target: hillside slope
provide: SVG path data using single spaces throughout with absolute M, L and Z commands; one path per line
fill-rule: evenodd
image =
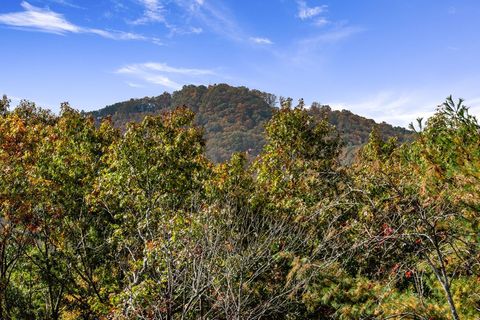
M 184 105 L 192 109 L 196 114 L 195 123 L 204 127 L 207 144 L 207 154 L 213 161 L 218 162 L 228 159 L 233 152 L 249 151 L 253 155 L 259 154 L 264 142 L 263 131 L 264 125 L 272 116 L 275 111 L 276 96 L 244 87 L 233 87 L 226 84 L 219 84 L 210 86 L 185 86 L 180 90 L 171 94 L 166 92 L 156 97 L 148 97 L 120 102 L 90 113 L 99 121 L 105 116 L 111 116 L 116 126 L 122 128 L 130 121 L 140 121 L 145 115 L 158 113 L 175 107 Z M 395 136 L 402 142 L 409 140 L 411 133 L 406 129 L 399 127 L 394 127 L 385 123 L 378 124 L 373 120 L 356 115 L 346 110 L 333 110 L 328 106 L 314 104 L 309 111 L 315 118 L 320 119 L 326 118 L 336 127 L 345 141 L 345 152 L 344 156 L 347 160 L 351 158 L 356 150 L 368 140 L 369 134 L 374 126 L 378 127 L 381 134 L 384 138 Z

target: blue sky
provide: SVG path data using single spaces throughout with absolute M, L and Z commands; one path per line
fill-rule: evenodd
M 185 84 L 203 84 L 226 83 L 246 86 L 297 99 L 303 97 L 307 104 L 316 101 L 394 124 L 405 126 L 419 116 L 427 116 L 450 94 L 464 98 L 475 114 L 480 115 L 480 64 L 477 57 L 480 47 L 480 0 L 184 0 L 32 0 L 24 1 L 2 0 L 0 7 L 0 66 L 3 75 L 0 79 L 0 92 L 9 95 L 16 104 L 18 99 L 25 98 L 58 112 L 59 102 L 68 101 L 76 108 L 90 110 L 133 97 L 153 96 L 178 89 Z

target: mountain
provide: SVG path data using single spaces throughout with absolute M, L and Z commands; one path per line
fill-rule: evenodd
M 220 162 L 228 159 L 233 152 L 240 152 L 247 151 L 253 155 L 259 154 L 265 142 L 263 135 L 264 125 L 272 116 L 276 109 L 277 99 L 275 95 L 243 87 L 235 87 L 224 84 L 207 86 L 199 86 L 189 85 L 171 94 L 166 92 L 156 97 L 147 97 L 120 102 L 90 113 L 98 121 L 107 116 L 111 116 L 114 123 L 117 127 L 124 129 L 127 123 L 133 121 L 140 121 L 146 114 L 155 114 L 171 109 L 176 106 L 187 106 L 196 113 L 195 123 L 204 127 L 206 140 L 207 154 L 213 161 Z M 367 142 L 371 130 L 376 126 L 383 138 L 396 136 L 400 142 L 408 141 L 411 137 L 411 132 L 402 127 L 394 127 L 385 123 L 377 124 L 374 120 L 365 118 L 346 110 L 333 110 L 328 106 L 314 103 L 308 111 L 317 119 L 326 119 L 336 127 L 345 141 L 344 158 L 348 163 L 360 146 Z

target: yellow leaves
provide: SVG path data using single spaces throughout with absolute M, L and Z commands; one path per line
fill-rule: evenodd
M 448 319 L 449 310 L 447 306 L 426 302 L 422 303 L 422 301 L 412 293 L 407 292 L 403 294 L 392 294 L 392 296 L 386 298 L 378 308 L 377 311 L 377 315 L 382 315 L 382 317 L 393 317 L 404 314 L 419 314 L 430 319 Z
M 62 312 L 61 320 L 73 320 L 80 319 L 82 315 L 82 314 L 81 310 L 69 310 L 67 309 Z M 72 302 L 76 301 L 74 300 L 72 296 L 71 299 L 66 299 L 69 300 Z
M 302 279 L 306 277 L 309 272 L 314 268 L 313 263 L 308 260 L 307 258 L 303 258 L 296 255 L 291 263 L 291 267 L 286 277 L 287 285 L 291 282 L 297 279 Z

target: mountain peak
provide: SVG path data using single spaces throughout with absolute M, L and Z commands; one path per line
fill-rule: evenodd
M 245 87 L 234 87 L 224 83 L 206 86 L 186 85 L 181 89 L 172 93 L 165 92 L 158 96 L 132 99 L 107 106 L 91 113 L 97 121 L 106 116 L 111 116 L 114 123 L 117 127 L 124 129 L 127 123 L 133 121 L 140 121 L 146 114 L 154 114 L 169 110 L 177 106 L 186 106 L 196 113 L 195 123 L 204 127 L 207 149 L 207 154 L 214 162 L 220 162 L 229 158 L 232 153 L 249 151 L 250 155 L 257 155 L 261 150 L 265 142 L 263 134 L 264 130 L 264 125 L 272 116 L 276 109 L 277 99 L 276 95 Z M 385 123 L 378 124 L 373 120 L 355 114 L 347 110 L 332 110 L 330 106 L 313 103 L 309 111 L 317 120 L 326 119 L 335 126 L 345 141 L 344 157 L 348 162 L 360 146 L 367 142 L 371 130 L 377 126 L 384 139 L 395 135 L 401 142 L 409 140 L 411 132 L 403 128 L 395 127 Z

